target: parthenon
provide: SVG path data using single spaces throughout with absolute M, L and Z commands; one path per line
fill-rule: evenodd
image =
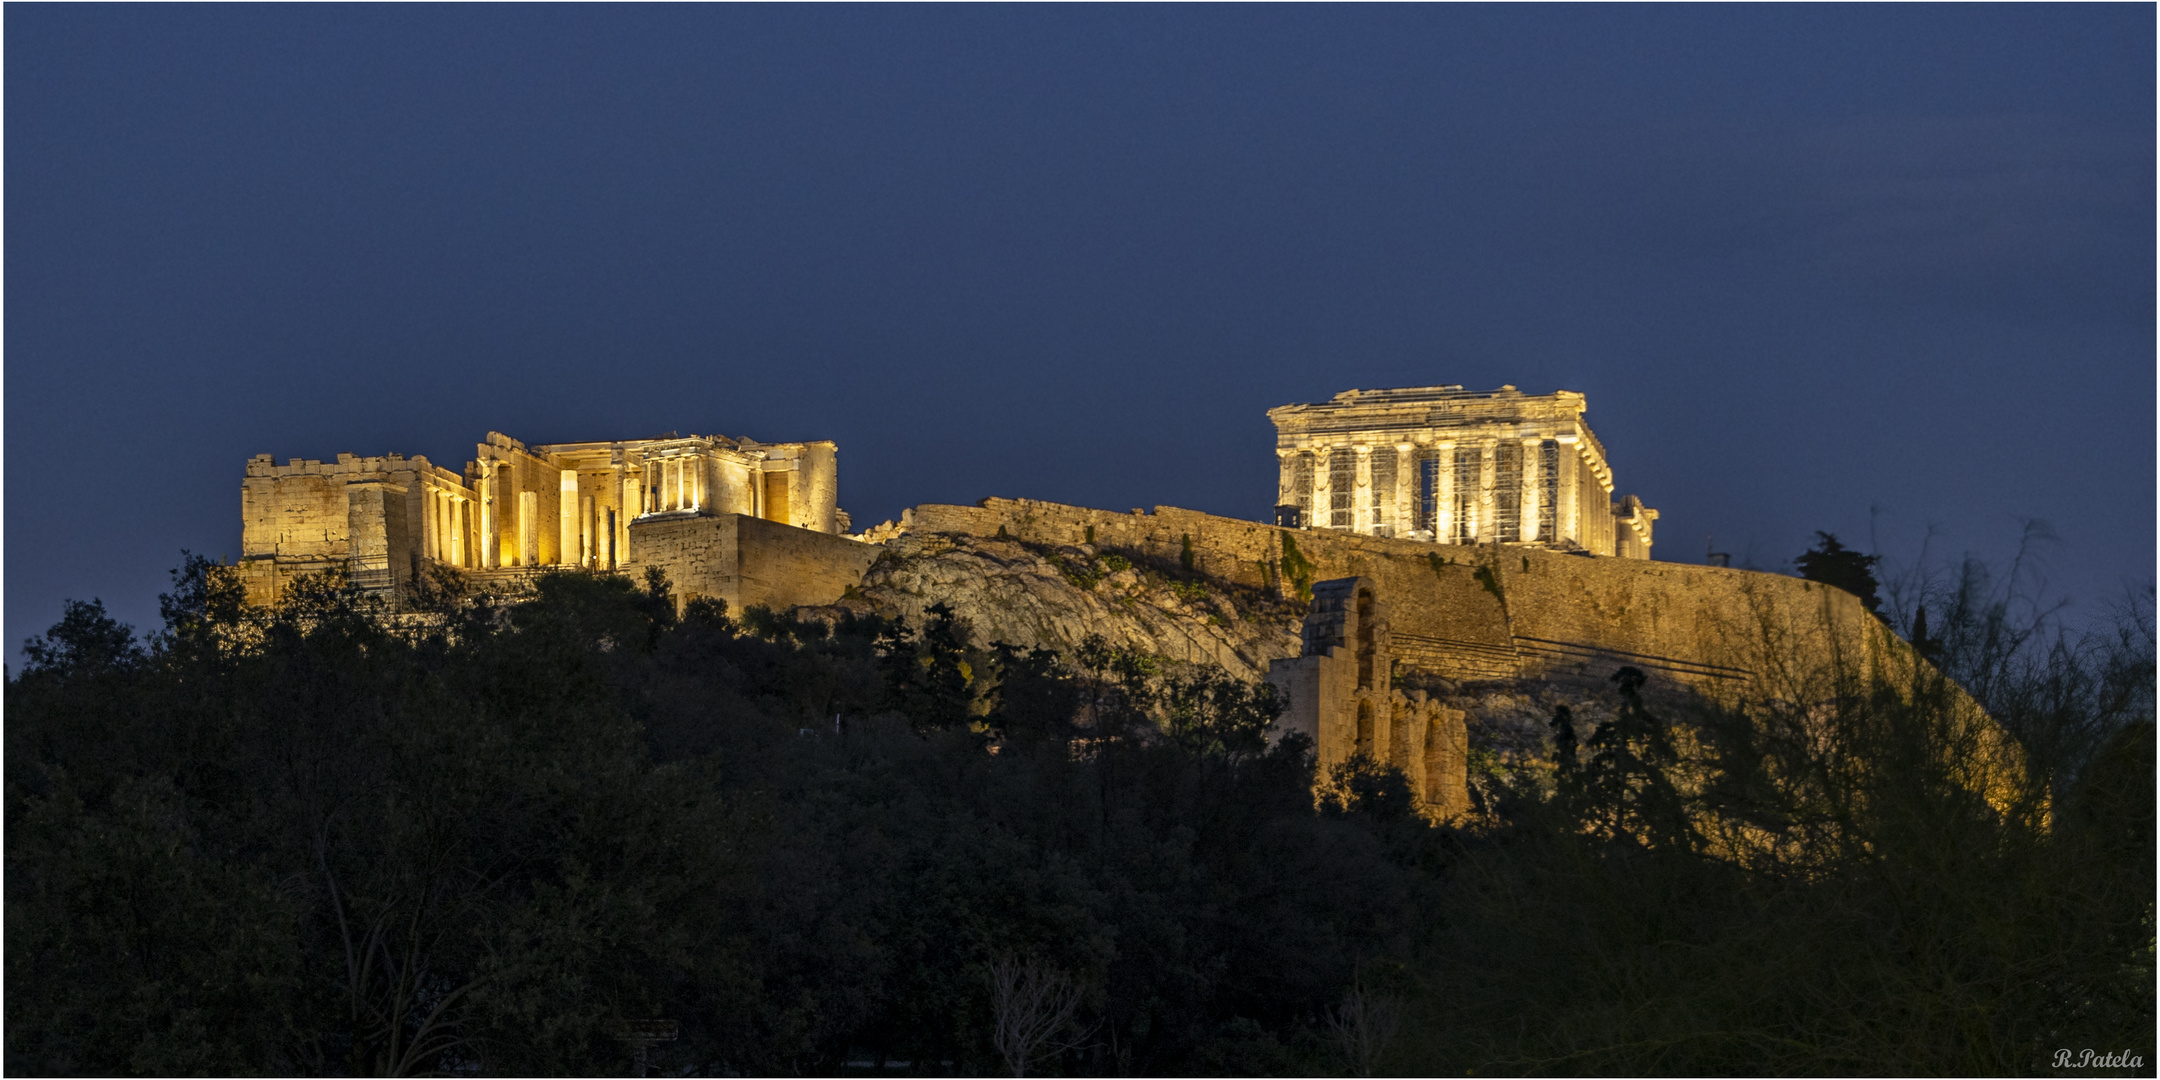
M 1466 392 L 1459 384 L 1416 388 L 1344 391 L 1326 403 L 1281 405 L 1267 413 L 1276 426 L 1280 478 L 1275 522 L 1286 527 L 1321 528 L 1445 544 L 1514 544 L 1648 560 L 1657 513 L 1632 495 L 1613 501 L 1614 481 L 1604 450 L 1583 419 L 1585 396 L 1565 390 L 1546 395 L 1525 395 L 1510 384 L 1492 392 Z
M 831 441 L 764 444 L 748 439 L 698 435 L 530 446 L 491 431 L 459 474 L 420 457 L 338 455 L 334 462 L 294 459 L 281 466 L 267 453 L 249 460 L 243 485 L 242 576 L 253 600 L 271 602 L 294 575 L 336 568 L 367 589 L 396 589 L 436 565 L 484 575 L 563 565 L 615 571 L 637 562 L 635 525 L 738 514 L 832 535 L 846 531 L 845 515 L 836 507 L 836 449 Z

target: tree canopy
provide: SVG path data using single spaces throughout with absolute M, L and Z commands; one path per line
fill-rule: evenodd
M 556 572 L 514 606 L 436 580 L 400 615 L 335 576 L 302 581 L 275 611 L 243 606 L 230 569 L 189 558 L 163 603 L 165 626 L 141 641 L 95 603 L 71 604 L 6 685 L 6 1048 L 11 1071 L 47 1074 L 609 1074 L 630 1068 L 625 1022 L 672 1019 L 682 1036 L 651 1051 L 669 1073 L 1218 1074 L 1545 1072 L 2037 1071 L 2056 1044 L 2151 1049 L 2152 799 L 2149 631 L 2005 679 L 1990 706 L 2065 735 L 2031 757 L 2054 816 L 2001 814 L 1898 746 L 1927 727 L 1924 701 L 1893 706 L 1859 694 L 1810 735 L 1771 715 L 1646 697 L 1638 672 L 1600 691 L 1606 722 L 1556 716 L 1548 762 L 1483 777 L 1480 820 L 1443 829 L 1421 819 L 1399 772 L 1359 759 L 1317 790 L 1309 744 L 1272 731 L 1279 705 L 1268 688 L 1090 642 L 1070 655 L 979 641 L 946 610 L 919 628 L 873 617 L 818 621 L 694 600 L 679 611 L 663 580 Z M 1775 835 L 1777 859 L 1736 861 L 1724 841 Z M 1863 754 L 1872 768 L 1837 771 L 1837 754 Z

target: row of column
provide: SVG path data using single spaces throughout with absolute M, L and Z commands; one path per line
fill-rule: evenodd
M 1519 445 L 1518 474 L 1510 488 L 1517 493 L 1514 538 L 1526 542 L 1579 539 L 1580 467 L 1575 437 L 1437 439 L 1423 447 L 1406 441 L 1389 446 L 1316 447 L 1310 450 L 1280 449 L 1280 504 L 1301 506 L 1307 527 L 1344 529 L 1365 534 L 1404 536 L 1430 527 L 1436 543 L 1483 543 L 1501 536 L 1500 460 L 1502 443 Z M 1431 520 L 1421 520 L 1426 463 L 1432 463 L 1435 508 Z M 1374 484 L 1375 458 L 1393 466 L 1392 492 L 1381 492 Z M 1348 469 L 1339 468 L 1337 455 L 1349 451 Z M 1548 476 L 1547 452 L 1555 455 L 1557 468 Z M 1308 455 L 1309 468 L 1300 469 L 1300 454 Z M 1347 492 L 1337 480 L 1349 480 Z
M 583 474 L 575 469 L 563 471 L 563 545 L 565 560 L 593 569 L 616 569 L 628 562 L 630 513 L 624 508 L 640 504 L 642 482 L 620 462 L 609 464 L 607 477 L 596 478 L 600 488 L 591 493 L 583 493 Z
M 467 567 L 468 537 L 472 530 L 472 502 L 461 494 L 430 486 L 424 489 L 422 510 L 424 525 L 422 549 L 428 558 L 457 567 Z
M 650 459 L 644 465 L 644 483 L 645 499 L 641 504 L 644 514 L 685 510 L 697 511 L 703 507 L 706 495 L 704 471 L 701 458 L 687 456 Z
M 504 566 L 534 566 L 540 563 L 540 524 L 536 491 L 519 490 L 509 493 L 510 499 L 500 490 L 508 462 L 497 460 L 482 460 L 477 463 L 479 474 L 477 488 L 480 522 L 478 532 L 480 568 L 496 568 Z M 515 551 L 502 551 L 502 525 L 510 524 Z

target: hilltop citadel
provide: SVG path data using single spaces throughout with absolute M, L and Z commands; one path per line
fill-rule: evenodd
M 1651 561 L 1655 510 L 1616 492 L 1607 453 L 1584 422 L 1584 396 L 1436 387 L 1339 393 L 1329 402 L 1275 408 L 1279 484 L 1272 525 L 1169 507 L 1121 513 L 1026 500 L 985 499 L 973 506 L 920 504 L 893 521 L 855 534 L 836 503 L 837 450 L 832 442 L 766 443 L 714 435 L 531 445 L 491 432 L 460 474 L 417 457 L 340 455 L 335 462 L 250 460 L 243 486 L 243 578 L 253 602 L 273 603 L 294 576 L 336 568 L 395 603 L 424 574 L 453 569 L 481 589 L 514 592 L 536 575 L 572 567 L 604 572 L 664 571 L 678 599 L 724 599 L 731 609 L 879 609 L 919 619 L 926 603 L 948 602 L 991 637 L 1063 649 L 1101 628 L 1129 646 L 1275 681 L 1290 700 L 1283 727 L 1313 736 L 1323 766 L 1361 754 L 1400 765 L 1429 805 L 1451 814 L 1463 808 L 1464 717 L 1435 688 L 1530 681 L 1599 684 L 1625 664 L 1666 685 L 1712 694 L 1760 687 L 1773 637 L 1820 655 L 1876 656 L 1884 636 L 1852 596 L 1783 575 Z M 1253 625 L 1228 608 L 1183 610 L 1132 622 L 1133 595 L 1112 602 L 1069 596 L 1112 587 L 1059 572 L 1111 553 L 1174 568 L 1225 589 L 1279 599 L 1303 614 L 1303 626 Z M 910 569 L 957 551 L 982 557 L 934 582 Z

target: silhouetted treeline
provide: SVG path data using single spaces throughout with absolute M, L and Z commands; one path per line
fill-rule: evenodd
M 1309 745 L 1266 734 L 1279 706 L 1265 689 L 1091 644 L 1070 657 L 976 641 L 940 612 L 924 628 L 865 618 L 830 625 L 693 601 L 680 618 L 663 582 L 555 573 L 529 603 L 504 608 L 435 582 L 422 617 L 393 618 L 335 579 L 308 580 L 273 613 L 244 608 L 229 570 L 190 559 L 147 642 L 83 603 L 26 648 L 27 667 L 7 685 L 6 1067 L 10 1073 L 624 1073 L 623 1020 L 677 1020 L 681 1037 L 651 1050 L 668 1074 L 841 1073 L 856 1063 L 923 1074 L 2039 1072 L 2057 1047 L 2131 1050 L 2152 1065 L 2152 759 L 2150 623 L 2004 667 L 1992 706 L 2031 744 L 2013 790 L 1979 796 L 1948 760 L 1931 694 L 1859 687 L 1798 714 L 1646 703 L 1632 675 L 1607 692 L 1614 719 L 1593 728 L 1556 716 L 1554 770 L 1501 777 L 1475 828 L 1427 826 L 1398 775 L 1365 762 L 1315 786 Z

